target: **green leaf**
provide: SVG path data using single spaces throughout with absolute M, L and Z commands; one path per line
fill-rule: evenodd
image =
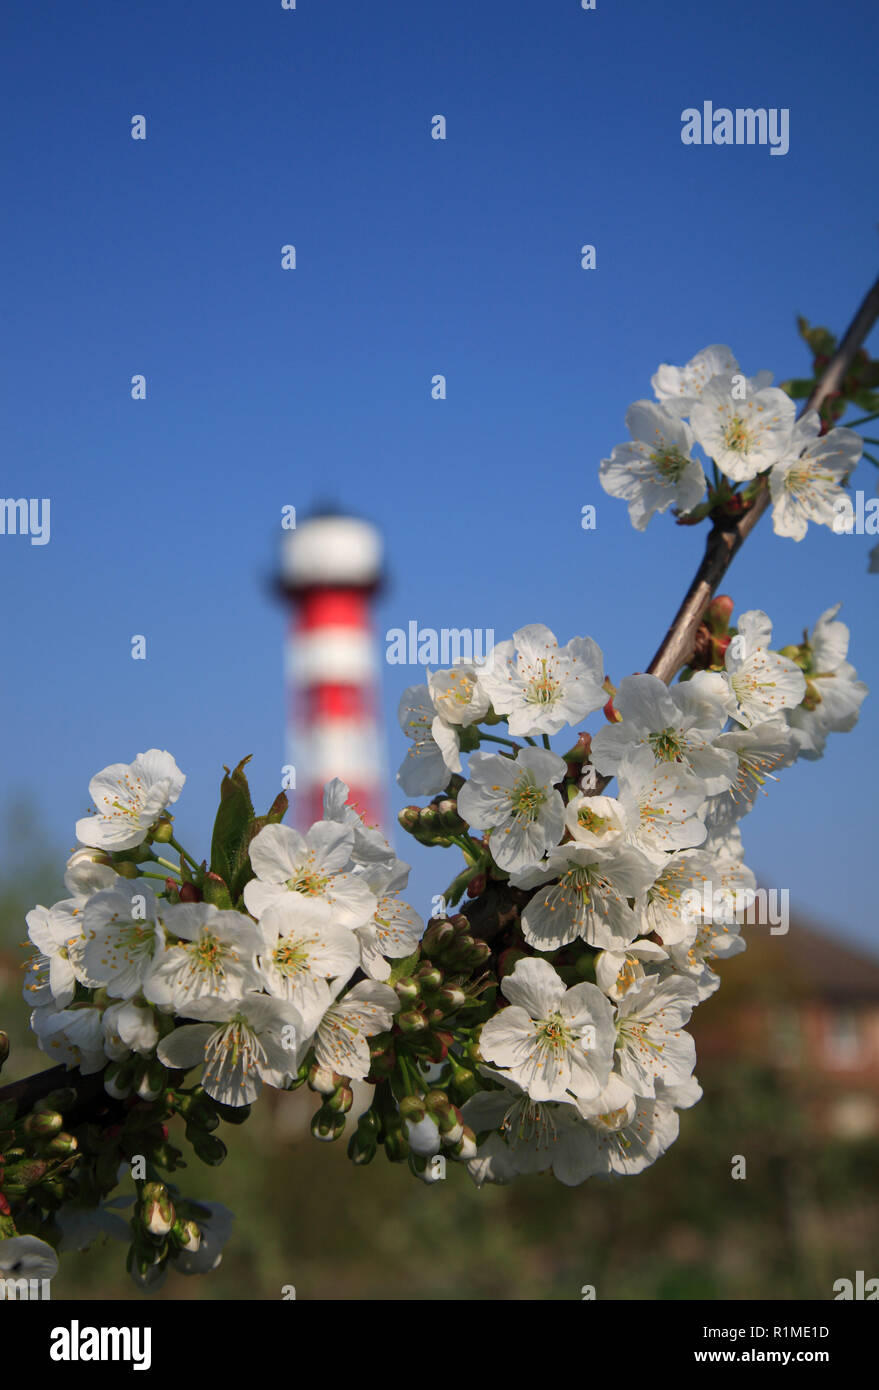
M 862 410 L 868 413 L 872 413 L 879 410 L 879 394 L 870 390 L 862 389 L 853 394 L 849 399 Z
M 780 384 L 780 389 L 794 399 L 807 399 L 815 385 L 814 379 L 791 379 Z
M 822 355 L 831 356 L 836 348 L 836 338 L 826 327 L 811 327 L 805 317 L 799 316 L 797 322 L 800 334 L 812 350 L 815 355 Z
M 405 958 L 395 960 L 391 968 L 387 983 L 392 986 L 397 980 L 405 978 L 409 976 L 419 962 L 420 958 L 420 948 L 411 955 Z
M 214 825 L 211 844 L 211 871 L 231 887 L 246 857 L 254 818 L 253 807 L 244 767 L 250 759 L 250 755 L 241 761 L 231 773 L 226 767 L 220 790 L 220 803 Z
M 249 858 L 249 847 L 253 839 L 266 825 L 281 823 L 288 809 L 289 803 L 286 793 L 282 791 L 278 795 L 265 815 L 253 818 L 233 877 L 230 883 L 230 891 L 235 902 L 239 899 L 247 883 L 255 876 Z

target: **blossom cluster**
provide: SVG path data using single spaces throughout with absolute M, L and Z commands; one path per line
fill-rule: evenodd
M 131 852 L 143 850 L 142 862 L 161 862 L 149 846 L 150 833 L 176 799 L 184 780 L 171 754 L 153 748 L 129 765 L 115 764 L 96 775 L 89 787 L 99 812 L 78 822 L 79 845 L 70 856 L 64 880 L 70 897 L 27 914 L 28 933 L 37 950 L 29 965 L 25 993 L 33 1007 L 31 1025 L 47 1055 L 89 1074 L 114 1063 L 105 1083 L 111 1096 L 125 1095 L 124 1066 L 134 1057 L 155 1057 L 170 1070 L 204 1066 L 204 1091 L 224 1106 L 251 1104 L 265 1083 L 283 1087 L 312 1047 L 321 1065 L 355 1079 L 369 1071 L 368 1036 L 388 1029 L 400 1000 L 387 983 L 392 958 L 412 954 L 424 930 L 423 920 L 399 896 L 409 872 L 379 831 L 367 828 L 346 801 L 348 788 L 336 780 L 325 789 L 325 816 L 304 835 L 286 824 L 266 824 L 248 844 L 253 876 L 244 884 L 242 910 L 187 898 L 184 881 L 135 869 Z M 143 1080 L 137 1094 L 149 1101 L 159 1090 Z M 165 877 L 164 889 L 157 894 L 149 878 Z M 355 970 L 365 977 L 342 995 Z M 129 854 L 120 864 L 108 856 L 121 850 Z
M 771 386 L 772 374 L 764 371 L 746 378 L 728 347 L 711 344 L 682 367 L 661 365 L 651 380 L 656 400 L 637 400 L 628 410 L 625 423 L 632 437 L 601 462 L 599 478 L 606 492 L 627 502 L 632 525 L 642 531 L 654 514 L 673 506 L 678 513 L 698 519 L 719 504 L 727 507 L 749 501 L 756 481 L 767 475 L 771 498 L 773 526 L 776 534 L 801 541 L 810 522 L 832 527 L 847 497 L 844 486 L 862 454 L 862 439 L 851 430 L 840 426 L 825 431 L 818 411 L 809 411 L 797 421 L 794 402 L 784 390 Z M 696 446 L 714 465 L 714 478 L 710 488 Z
M 679 683 L 637 672 L 611 684 L 599 645 L 589 636 L 560 642 L 544 624 L 525 625 L 478 662 L 432 672 L 400 698 L 399 720 L 410 747 L 396 777 L 407 795 L 432 798 L 402 810 L 399 823 L 421 843 L 459 849 L 465 861 L 427 924 L 404 898 L 410 871 L 380 830 L 363 822 L 339 779 L 327 784 L 321 818 L 304 833 L 283 822 L 288 800 L 282 792 L 265 815 L 255 815 L 242 762 L 223 778 L 209 856 L 194 856 L 177 841 L 173 812 L 186 780 L 171 753 L 155 748 L 101 770 L 89 784 L 95 811 L 78 822 L 61 901 L 26 915 L 32 947 L 25 984 L 33 1032 L 46 1055 L 104 1088 L 98 1123 L 81 1118 L 77 1087 L 59 1088 L 20 1116 L 15 1100 L 0 1103 L 0 1237 L 81 1249 L 99 1234 L 132 1236 L 128 1268 L 141 1287 L 157 1287 L 170 1263 L 185 1273 L 214 1268 L 231 1229 L 231 1212 L 185 1199 L 161 1174 L 181 1165 L 167 1125 L 177 1117 L 202 1161 L 222 1162 L 219 1122 L 241 1123 L 265 1085 L 287 1091 L 306 1084 L 318 1097 L 313 1136 L 334 1141 L 353 1122 L 347 1153 L 356 1164 L 369 1163 L 380 1148 L 427 1183 L 444 1177 L 446 1158 L 463 1164 L 477 1185 L 548 1170 L 565 1185 L 643 1171 L 677 1138 L 680 1112 L 700 1099 L 690 1015 L 721 983 L 714 964 L 743 950 L 742 912 L 757 899 L 756 878 L 745 862 L 740 823 L 784 767 L 823 756 L 828 734 L 852 729 L 867 691 L 848 659 L 849 630 L 830 607 L 799 643 L 774 649 L 768 614 L 752 608 L 731 624 L 733 601 L 723 595 L 709 603 Z M 626 501 L 637 529 L 671 505 L 688 520 L 747 508 L 767 474 L 776 532 L 800 539 L 809 520 L 828 523 L 861 447 L 857 436 L 808 414 L 796 423 L 792 400 L 763 373 L 745 379 L 728 349 L 714 345 L 681 368 L 662 366 L 652 379 L 657 401 L 636 401 L 626 419 L 633 437 L 600 465 L 603 486 Z M 130 1170 L 136 1194 L 110 1197 Z M 567 727 L 575 738 L 561 753 L 550 742 Z M 710 486 L 695 446 L 714 461 Z M 116 1210 L 135 1204 L 127 1224 Z
M 24 990 L 38 1043 L 51 1059 L 87 1076 L 101 1071 L 107 1095 L 148 1109 L 161 1101 L 187 1117 L 187 1132 L 200 1156 L 215 1162 L 214 1114 L 204 1114 L 203 1099 L 177 1094 L 171 1083 L 197 1066 L 202 1071 L 199 1093 L 221 1107 L 245 1112 L 265 1084 L 289 1089 L 307 1076 L 344 1111 L 352 1080 L 364 1079 L 371 1066 L 369 1038 L 390 1029 L 401 1000 L 387 982 L 393 960 L 416 951 L 425 923 L 400 896 L 410 872 L 379 831 L 366 827 L 347 802 L 348 788 L 336 780 L 326 787 L 324 817 L 304 835 L 274 817 L 243 817 L 245 871 L 237 887 L 188 855 L 175 841 L 170 811 L 186 780 L 169 752 L 151 748 L 129 764 L 112 764 L 89 783 L 96 813 L 81 820 L 64 879 L 69 896 L 49 907 L 37 906 L 26 917 L 32 946 Z M 119 1233 L 121 1218 L 102 1204 L 85 1218 L 74 1175 L 68 1182 L 75 1203 L 60 1214 L 60 1225 L 77 1239 Z M 198 1248 L 215 1260 L 217 1215 L 194 1231 L 185 1229 L 173 1262 L 187 1273 Z M 168 1205 L 167 1190 L 154 1180 L 139 1208 Z M 180 854 L 177 865 L 155 853 L 170 844 Z M 159 1214 L 157 1231 L 146 1230 L 161 1239 L 170 1228 Z M 228 817 L 221 802 L 217 828 L 228 830 Z M 212 865 L 221 860 L 215 827 Z M 237 791 L 247 784 L 239 767 Z
M 502 1007 L 484 1021 L 477 1038 L 482 1089 L 462 1106 L 462 1116 L 481 1141 L 469 1168 L 478 1184 L 547 1169 L 570 1185 L 596 1174 L 638 1173 L 667 1148 L 678 1134 L 678 1110 L 698 1100 L 693 1039 L 684 1029 L 693 1011 L 721 982 L 711 963 L 742 951 L 741 915 L 724 910 L 730 900 L 745 908 L 754 901 L 756 880 L 744 861 L 740 822 L 778 770 L 800 757 L 820 757 L 828 733 L 852 728 L 867 690 L 847 660 L 848 630 L 836 617 L 838 607 L 824 613 L 802 645 L 774 651 L 770 619 L 761 611 L 746 612 L 712 646 L 716 659 L 671 687 L 649 673 L 626 676 L 615 690 L 605 679 L 600 649 L 587 637 L 560 646 L 550 629 L 531 624 L 494 648 L 484 665 L 429 674 L 428 683 L 405 691 L 398 717 L 412 743 L 397 778 L 408 794 L 456 791 L 455 808 L 468 831 L 450 838 L 469 853 L 476 906 L 488 880 L 504 882 L 521 908 L 516 923 L 494 945 Z M 551 749 L 549 736 L 603 708 L 608 722 L 561 756 Z M 507 723 L 509 740 L 478 727 Z M 715 614 L 730 616 L 731 600 L 716 600 Z M 499 743 L 499 752 L 480 749 L 482 739 Z M 417 833 L 418 823 L 403 812 L 402 823 Z M 441 822 L 433 842 L 449 843 Z M 463 751 L 470 751 L 465 781 L 461 776 Z M 615 777 L 616 795 L 604 794 Z

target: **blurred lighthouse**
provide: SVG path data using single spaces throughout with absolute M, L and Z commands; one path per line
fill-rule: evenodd
M 360 518 L 324 510 L 301 521 L 283 536 L 279 590 L 289 607 L 286 659 L 288 760 L 295 770 L 295 791 L 291 799 L 295 823 L 303 829 L 322 816 L 323 785 L 336 776 L 350 787 L 349 800 L 371 825 L 385 826 L 386 765 L 379 702 L 379 664 L 372 624 L 372 602 L 382 580 L 383 541 L 377 528 Z

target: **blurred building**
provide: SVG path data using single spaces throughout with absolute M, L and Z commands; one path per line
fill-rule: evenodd
M 816 1125 L 840 1137 L 879 1134 L 879 958 L 815 926 L 793 919 L 786 935 L 771 936 L 765 926 L 744 927 L 749 950 L 719 967 L 724 983 L 714 998 L 695 1012 L 693 1026 L 700 1060 L 745 1058 L 773 1066 L 805 1089 Z
M 385 825 L 386 762 L 379 698 L 379 664 L 372 620 L 372 602 L 382 580 L 382 538 L 377 528 L 363 519 L 325 509 L 284 532 L 278 589 L 289 606 L 290 615 L 286 648 L 288 777 L 295 821 L 303 830 L 322 816 L 324 784 L 338 777 L 350 787 L 349 801 L 370 825 Z

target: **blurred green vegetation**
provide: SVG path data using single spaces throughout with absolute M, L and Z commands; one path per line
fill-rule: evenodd
M 189 1197 L 222 1202 L 236 1212 L 236 1224 L 219 1270 L 202 1278 L 171 1274 L 157 1299 L 281 1299 L 283 1286 L 294 1285 L 298 1299 L 580 1299 L 583 1285 L 594 1285 L 598 1299 L 831 1299 L 833 1281 L 862 1269 L 877 1275 L 879 1140 L 841 1141 L 815 1130 L 812 1079 L 762 1062 L 729 1055 L 696 1068 L 706 1096 L 693 1110 L 681 1112 L 681 1137 L 666 1156 L 638 1177 L 567 1189 L 547 1175 L 523 1179 L 508 1187 L 475 1189 L 465 1170 L 449 1162 L 446 1179 L 428 1187 L 380 1155 L 366 1168 L 354 1168 L 345 1155 L 346 1140 L 324 1145 L 310 1138 L 307 1122 L 318 1101 L 306 1089 L 292 1094 L 266 1093 L 244 1127 L 220 1127 L 230 1155 L 220 1168 L 207 1168 L 192 1155 L 173 1179 Z M 64 852 L 49 864 L 27 847 L 44 841 L 34 817 L 21 807 L 13 811 L 28 829 L 0 879 L 0 1022 L 13 1042 L 4 1082 L 43 1068 L 46 1060 L 31 1043 L 20 988 L 24 912 L 38 900 L 48 904 L 64 893 L 57 870 Z M 112 1241 L 81 1254 L 66 1254 L 53 1284 L 54 1299 L 141 1298 L 124 1272 L 125 1246 Z M 755 993 L 783 992 L 784 981 L 750 965 L 748 952 L 724 966 L 725 987 L 696 1011 L 694 1035 Z M 746 1179 L 732 1179 L 734 1155 L 747 1159 Z

